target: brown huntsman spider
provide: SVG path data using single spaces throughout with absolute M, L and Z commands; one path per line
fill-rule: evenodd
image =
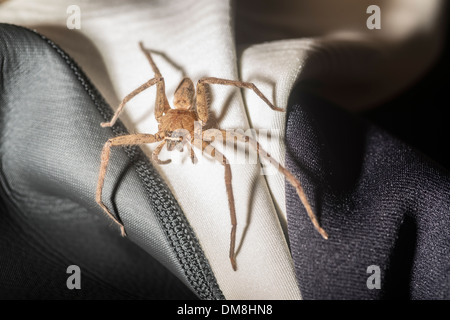
M 263 150 L 257 141 L 245 135 L 218 129 L 214 129 L 214 135 L 210 130 L 202 131 L 208 120 L 209 107 L 208 100 L 208 85 L 226 85 L 253 90 L 273 111 L 285 111 L 273 105 L 253 83 L 209 77 L 200 78 L 195 88 L 191 79 L 186 77 L 180 83 L 174 94 L 173 109 L 169 104 L 165 92 L 165 81 L 151 56 L 140 41 L 140 47 L 152 68 L 155 76 L 140 86 L 125 97 L 121 103 L 110 121 L 106 123 L 101 123 L 101 127 L 110 127 L 114 125 L 127 102 L 143 91 L 155 85 L 157 90 L 155 108 L 155 116 L 158 123 L 158 132 L 154 134 L 139 133 L 113 137 L 106 142 L 101 152 L 101 163 L 96 193 L 96 201 L 106 213 L 120 228 L 122 236 L 126 235 L 124 226 L 109 210 L 102 201 L 102 192 L 112 146 L 139 145 L 159 142 L 159 144 L 153 152 L 152 157 L 155 162 L 162 165 L 170 162 L 170 160 L 161 161 L 158 156 L 164 146 L 170 151 L 176 148 L 181 151 L 187 144 L 193 164 L 198 161 L 192 146 L 208 154 L 219 161 L 225 167 L 225 183 L 231 219 L 231 230 L 229 256 L 233 270 L 237 269 L 235 249 L 237 223 L 236 218 L 236 212 L 232 187 L 232 177 L 231 168 L 226 157 L 211 145 L 218 131 L 225 141 L 232 139 L 234 144 L 235 140 L 251 144 L 261 157 L 268 161 L 278 169 L 295 189 L 313 225 L 324 239 L 328 238 L 327 233 L 321 228 L 298 179 Z M 200 123 L 200 132 L 196 127 L 195 123 Z M 180 130 L 186 134 L 180 135 Z

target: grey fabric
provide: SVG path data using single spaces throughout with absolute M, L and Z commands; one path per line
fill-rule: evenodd
M 104 201 L 119 217 L 126 227 L 128 238 L 120 238 L 119 231 L 94 201 L 102 146 L 111 136 L 127 133 L 120 123 L 112 129 L 101 128 L 99 123 L 111 117 L 112 111 L 73 62 L 58 47 L 29 30 L 9 25 L 0 25 L 0 117 L 1 141 L 0 148 L 2 185 L 6 210 L 2 214 L 2 219 L 9 220 L 21 230 L 2 242 L 3 247 L 19 238 L 40 253 L 37 258 L 41 265 L 56 263 L 78 264 L 88 275 L 120 293 L 112 297 L 193 298 L 186 286 L 202 299 L 215 299 L 223 297 L 200 247 L 174 198 L 139 148 L 113 148 L 104 191 Z M 21 291 L 7 274 L 0 277 L 0 294 L 8 297 L 5 287 L 11 292 L 16 290 L 19 297 Z M 59 294 L 70 296 L 64 282 L 55 285 Z M 23 266 L 25 274 L 40 268 Z M 109 291 L 105 289 L 93 296 L 99 298 Z M 92 297 L 87 290 L 81 290 L 82 297 Z M 32 296 L 52 293 L 43 289 Z M 47 282 L 52 282 L 51 275 L 44 275 Z M 67 276 L 64 269 L 53 270 Z M 12 269 L 19 267 L 9 262 Z M 20 246 L 13 250 L 22 250 Z

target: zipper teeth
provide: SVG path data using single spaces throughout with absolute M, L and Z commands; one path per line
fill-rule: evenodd
M 126 146 L 122 148 L 134 164 L 136 171 L 140 177 L 148 194 L 152 201 L 153 208 L 165 233 L 168 240 L 176 255 L 185 275 L 193 289 L 201 299 L 210 300 L 221 300 L 225 299 L 218 285 L 210 266 L 190 225 L 173 196 L 168 190 L 168 188 L 158 174 L 140 148 L 136 146 Z M 65 53 L 62 49 L 49 39 L 33 30 L 31 30 L 50 45 L 66 62 L 88 94 L 105 121 L 108 121 L 114 115 L 112 110 L 75 61 Z M 127 130 L 121 122 L 117 121 L 112 130 L 115 136 L 128 134 Z

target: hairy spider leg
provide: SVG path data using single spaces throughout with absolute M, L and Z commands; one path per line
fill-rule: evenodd
M 284 112 L 284 109 L 274 106 L 269 100 L 253 83 L 212 77 L 204 77 L 199 80 L 197 84 L 197 110 L 199 119 L 202 123 L 206 123 L 208 119 L 208 107 L 209 109 L 207 98 L 207 87 L 204 85 L 211 84 L 215 84 L 233 86 L 240 88 L 244 88 L 253 90 L 271 109 L 275 111 Z
M 157 142 L 163 139 L 157 136 L 150 134 L 130 134 L 132 135 L 127 135 L 110 138 L 104 145 L 102 150 L 101 157 L 101 162 L 97 186 L 96 193 L 96 201 L 105 212 L 109 218 L 111 218 L 120 228 L 122 236 L 126 235 L 125 229 L 123 225 L 109 210 L 104 204 L 102 200 L 102 193 L 108 164 L 110 157 L 111 147 L 115 146 L 134 145 L 138 145 Z
M 328 239 L 328 235 L 324 229 L 320 225 L 316 216 L 313 211 L 311 206 L 308 201 L 307 197 L 300 182 L 290 171 L 285 168 L 273 158 L 272 159 L 271 155 L 264 150 L 257 141 L 246 135 L 236 132 L 231 133 L 224 130 L 220 130 L 222 133 L 224 140 L 226 139 L 230 140 L 232 138 L 234 143 L 234 137 L 238 138 L 239 140 L 250 144 L 257 152 L 262 158 L 269 162 L 278 169 L 279 172 L 283 174 L 289 183 L 295 188 L 298 195 L 313 225 L 318 232 L 324 239 Z
M 202 152 L 206 152 L 223 165 L 225 170 L 225 183 L 230 213 L 231 224 L 230 241 L 229 256 L 232 267 L 235 272 L 237 270 L 236 255 L 235 250 L 236 236 L 237 222 L 236 215 L 235 204 L 232 186 L 232 176 L 230 164 L 229 164 L 227 159 L 224 155 L 211 145 L 211 141 L 207 141 L 203 140 L 201 145 L 194 144 L 196 147 L 201 148 Z M 204 139 L 209 139 L 214 137 L 207 137 Z
M 165 139 L 164 141 L 160 143 L 157 147 L 152 153 L 152 159 L 157 163 L 161 165 L 168 164 L 171 162 L 171 159 L 164 160 L 160 160 L 159 157 L 158 157 L 162 149 L 166 144 L 167 141 Z
M 165 91 L 165 84 L 164 79 L 161 74 L 152 57 L 150 51 L 145 49 L 142 42 L 139 42 L 140 49 L 146 57 L 155 75 L 155 78 L 159 78 L 163 79 L 157 84 L 157 89 L 155 107 L 155 117 L 158 123 L 159 123 L 161 119 L 167 111 L 171 109 Z
M 114 125 L 123 109 L 126 103 L 143 91 L 158 83 L 158 84 L 163 82 L 165 80 L 161 77 L 156 77 L 158 78 L 153 78 L 149 80 L 134 90 L 129 94 L 125 97 L 119 105 L 111 120 L 108 122 L 102 122 L 101 125 L 103 127 L 111 127 Z
M 166 96 L 165 91 L 165 84 L 164 79 L 161 74 L 159 70 L 153 60 L 150 53 L 143 46 L 142 42 L 139 43 L 141 49 L 149 62 L 155 75 L 155 77 L 149 80 L 134 90 L 123 99 L 119 105 L 110 122 L 105 122 L 101 123 L 101 127 L 112 127 L 115 123 L 123 110 L 124 106 L 128 102 L 140 93 L 146 89 L 156 84 L 157 88 L 155 106 L 155 117 L 158 122 L 169 109 L 171 109 Z

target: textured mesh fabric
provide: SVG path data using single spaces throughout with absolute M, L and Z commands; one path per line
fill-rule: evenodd
M 303 94 L 292 96 L 293 105 L 288 114 L 286 135 L 287 149 L 287 165 L 303 182 L 310 198 L 321 218 L 321 223 L 330 235 L 329 241 L 322 240 L 312 228 L 295 192 L 290 186 L 286 185 L 290 244 L 302 293 L 305 299 L 380 299 L 384 298 L 445 299 L 450 298 L 450 283 L 448 278 L 450 246 L 450 175 L 448 170 L 379 128 L 344 112 L 331 103 Z M 381 281 L 379 289 L 369 289 L 366 282 L 372 274 L 367 272 L 368 266 L 379 266 Z

